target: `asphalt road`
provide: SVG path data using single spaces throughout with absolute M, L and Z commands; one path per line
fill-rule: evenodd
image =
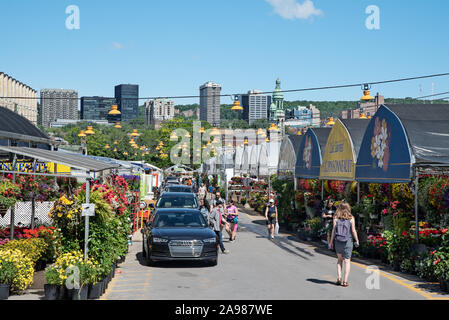
M 226 235 L 224 245 L 231 253 L 227 255 L 219 254 L 218 266 L 212 267 L 201 263 L 185 262 L 160 263 L 153 267 L 146 266 L 141 254 L 141 241 L 135 241 L 128 254 L 126 262 L 122 264 L 102 300 L 119 300 L 123 299 L 138 300 L 193 300 L 239 300 L 243 299 L 258 300 L 272 299 L 277 300 L 288 300 L 307 299 L 318 300 L 353 299 L 357 300 L 388 299 L 449 299 L 448 295 L 440 293 L 437 284 L 428 284 L 415 277 L 387 271 L 381 268 L 379 272 L 367 272 L 370 263 L 352 262 L 348 288 L 334 285 L 336 278 L 336 258 L 331 252 L 310 243 L 302 242 L 291 234 L 281 234 L 273 240 L 267 239 L 267 233 L 263 217 L 241 214 L 239 231 L 235 242 L 228 242 Z M 135 239 L 141 239 L 139 234 Z

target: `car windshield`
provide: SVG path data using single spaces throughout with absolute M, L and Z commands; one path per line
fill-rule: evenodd
M 192 192 L 191 188 L 187 186 L 170 186 L 166 188 L 166 191 L 171 192 Z
M 165 212 L 161 212 L 157 214 L 154 223 L 154 228 L 186 228 L 190 227 L 195 228 L 203 228 L 207 227 L 206 223 L 204 218 L 200 212 L 185 212 L 173 213 Z
M 156 205 L 156 208 L 197 208 L 198 206 L 197 202 L 195 198 L 196 197 L 178 196 L 162 196 L 158 201 Z

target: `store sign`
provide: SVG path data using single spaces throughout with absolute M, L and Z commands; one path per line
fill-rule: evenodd
M 91 203 L 87 204 L 82 204 L 82 216 L 87 216 L 91 217 L 95 216 L 95 204 Z
M 33 163 L 31 162 L 25 162 L 17 161 L 17 162 L 15 167 L 13 171 L 12 163 L 0 163 L 0 166 L 1 170 L 7 171 L 28 172 L 33 172 Z M 36 163 L 36 172 L 40 173 L 47 172 L 48 167 L 48 163 Z
M 355 176 L 355 165 L 356 161 L 353 146 L 352 140 L 347 129 L 338 118 L 329 135 L 326 146 L 320 171 L 320 179 L 339 180 L 354 180 Z

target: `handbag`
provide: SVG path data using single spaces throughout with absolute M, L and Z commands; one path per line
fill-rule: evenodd
M 275 235 L 278 235 L 279 231 L 279 225 L 277 221 L 275 225 L 275 230 L 274 231 Z

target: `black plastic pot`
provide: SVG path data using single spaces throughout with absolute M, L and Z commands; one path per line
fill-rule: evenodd
M 447 282 L 441 279 L 439 280 L 440 284 L 440 288 L 443 292 L 447 292 Z
M 4 300 L 8 299 L 9 296 L 10 286 L 9 284 L 0 284 L 0 300 Z
M 57 300 L 67 300 L 69 299 L 68 294 L 68 290 L 64 285 L 60 285 L 59 287 L 58 285 L 58 295 Z
M 69 290 L 69 297 L 71 297 L 71 300 L 87 300 L 88 294 L 88 286 L 84 285 L 85 286 L 80 287 L 80 289 L 73 289 Z
M 45 300 L 58 300 L 59 298 L 60 292 L 59 292 L 61 286 L 52 284 L 45 284 L 44 287 L 45 296 Z
M 102 294 L 104 294 L 106 290 L 106 286 L 105 279 L 103 279 L 100 281 L 101 285 L 101 290 Z
M 91 284 L 89 285 L 88 294 L 88 299 L 98 299 L 102 294 L 102 286 L 101 282 L 97 282 L 96 284 Z

